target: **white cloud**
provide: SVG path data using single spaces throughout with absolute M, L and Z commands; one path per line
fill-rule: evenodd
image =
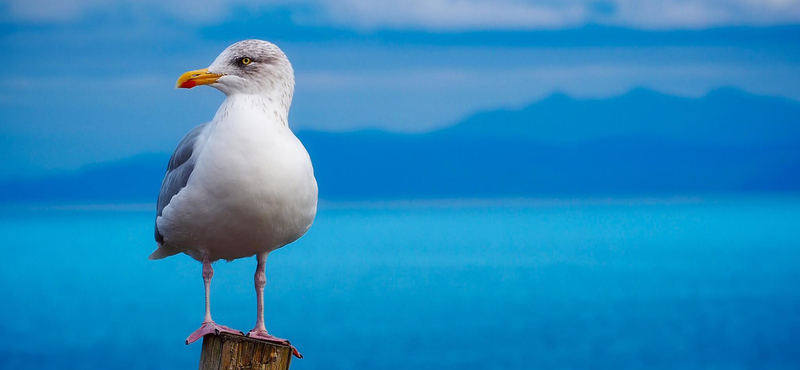
M 439 30 L 557 28 L 581 24 L 588 16 L 584 6 L 575 1 L 527 3 L 517 1 L 449 0 L 409 0 L 401 2 L 391 1 L 333 0 L 325 0 L 321 2 L 330 20 L 342 25 L 352 24 L 358 27 L 372 29 L 387 28 L 402 29 L 406 28 Z
M 790 24 L 800 22 L 800 1 L 796 0 L 669 0 L 665 1 L 651 0 L 614 0 L 618 12 L 608 22 L 612 24 L 648 29 L 689 28 L 704 28 L 716 26 L 730 26 L 749 25 L 760 26 L 778 24 Z
M 140 18 L 148 18 L 166 15 L 190 23 L 201 24 L 220 21 L 229 17 L 231 8 L 236 5 L 264 7 L 287 2 L 288 0 L 178 0 L 171 1 L 157 0 L 12 0 L 6 0 L 9 14 L 12 19 L 19 21 L 46 22 L 70 22 L 98 14 L 103 15 L 118 15 L 122 14 Z
M 87 11 L 98 7 L 103 4 L 102 0 L 73 0 L 59 1 L 37 0 L 9 0 L 5 6 L 8 12 L 7 17 L 20 21 L 68 21 L 77 19 L 83 17 Z
M 17 21 L 52 22 L 67 22 L 97 14 L 130 14 L 143 17 L 163 15 L 199 25 L 227 20 L 233 7 L 242 7 L 261 12 L 277 5 L 304 6 L 312 9 L 295 15 L 297 22 L 321 25 L 334 25 L 360 29 L 416 29 L 438 31 L 454 30 L 511 29 L 516 30 L 566 28 L 590 24 L 601 24 L 648 29 L 678 29 L 722 26 L 787 24 L 800 22 L 800 0 L 546 0 L 532 1 L 510 0 L 302 0 L 291 2 L 287 0 L 184 0 L 172 1 L 149 0 L 5 0 L 10 18 Z

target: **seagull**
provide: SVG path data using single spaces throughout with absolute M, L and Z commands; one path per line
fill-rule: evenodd
M 237 334 L 242 332 L 214 323 L 210 310 L 210 283 L 213 276 L 212 262 L 222 259 L 230 261 L 256 255 L 257 265 L 254 279 L 257 298 L 256 325 L 246 336 L 289 345 L 288 341 L 268 334 L 264 322 L 264 305 L 263 292 L 266 284 L 265 269 L 268 254 L 300 238 L 311 226 L 317 211 L 318 190 L 311 161 L 307 151 L 288 126 L 288 115 L 294 91 L 294 71 L 286 55 L 275 44 L 260 40 L 244 40 L 227 47 L 208 68 L 186 72 L 177 81 L 176 88 L 191 88 L 205 84 L 224 93 L 226 98 L 210 122 L 195 127 L 180 142 L 171 157 L 159 193 L 155 226 L 156 249 L 148 258 L 154 261 L 183 252 L 201 263 L 205 292 L 205 317 L 200 327 L 185 340 L 188 345 L 207 334 L 225 332 Z

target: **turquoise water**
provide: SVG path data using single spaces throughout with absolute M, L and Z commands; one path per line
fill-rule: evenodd
M 749 198 L 728 200 L 686 199 L 613 201 L 326 204 L 309 234 L 298 242 L 272 254 L 268 260 L 267 327 L 275 335 L 289 338 L 307 357 L 293 362 L 292 369 L 535 369 L 752 369 L 797 369 L 800 365 L 800 198 Z M 0 307 L 0 368 L 146 369 L 196 368 L 201 344 L 185 346 L 182 340 L 199 325 L 204 311 L 200 264 L 183 255 L 156 262 L 146 259 L 152 248 L 153 211 L 135 208 L 14 208 L 5 209 L 0 221 L 3 255 L 0 282 L 3 303 Z M 254 259 L 216 263 L 212 291 L 212 311 L 217 322 L 247 331 L 255 320 Z

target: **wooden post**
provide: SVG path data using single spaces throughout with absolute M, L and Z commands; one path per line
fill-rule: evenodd
M 292 347 L 238 335 L 234 335 L 227 333 L 221 333 L 217 335 L 208 335 L 204 336 L 199 367 L 200 370 L 288 370 L 291 362 L 292 352 Z

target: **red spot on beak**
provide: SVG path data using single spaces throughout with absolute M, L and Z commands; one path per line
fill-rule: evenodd
M 187 81 L 182 83 L 179 87 L 182 88 L 192 88 L 196 86 L 197 85 L 195 81 L 193 80 L 187 80 Z

